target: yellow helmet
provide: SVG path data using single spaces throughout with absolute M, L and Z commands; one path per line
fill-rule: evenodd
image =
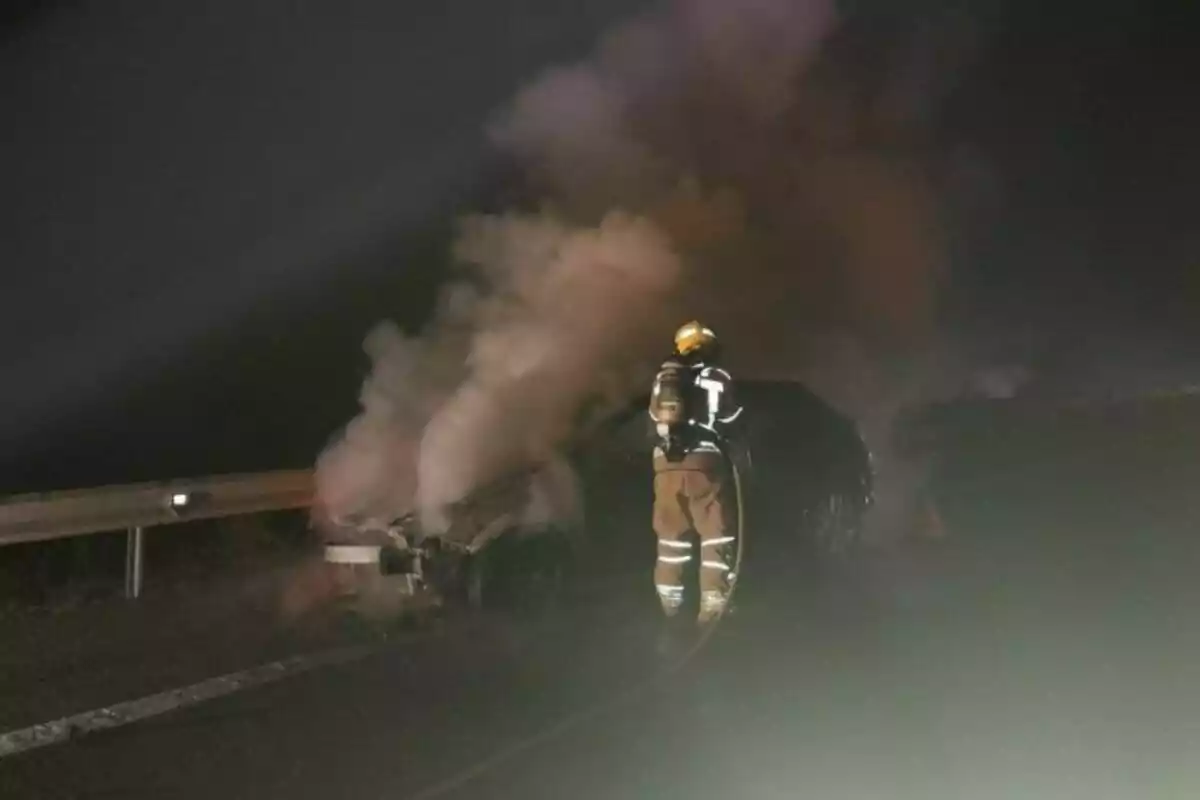
M 703 350 L 712 348 L 716 343 L 716 337 L 713 331 L 698 321 L 693 320 L 680 327 L 675 333 L 674 340 L 676 351 L 681 355 L 688 355 Z

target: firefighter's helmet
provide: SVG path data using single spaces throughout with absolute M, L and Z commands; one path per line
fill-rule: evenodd
M 717 343 L 716 336 L 712 330 L 698 321 L 693 320 L 680 327 L 675 333 L 674 340 L 676 351 L 681 355 L 685 356 L 714 350 Z

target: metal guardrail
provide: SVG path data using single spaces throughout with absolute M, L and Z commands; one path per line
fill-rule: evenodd
M 144 569 L 144 535 L 148 527 L 256 513 L 306 508 L 311 505 L 314 491 L 313 474 L 309 469 L 260 473 L 225 475 L 200 478 L 19 495 L 0 499 L 0 546 L 46 541 L 127 529 L 126 595 L 132 597 L 140 596 Z

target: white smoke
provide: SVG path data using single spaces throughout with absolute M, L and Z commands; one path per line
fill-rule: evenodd
M 852 80 L 828 42 L 835 31 L 832 5 L 824 0 L 677 0 L 610 33 L 587 61 L 554 68 L 521 90 L 490 128 L 495 143 L 525 167 L 533 190 L 547 201 L 545 212 L 472 217 L 465 222 L 453 255 L 478 273 L 474 291 L 454 293 L 419 340 L 404 339 L 386 327 L 367 342 L 375 365 L 363 395 L 363 412 L 321 458 L 317 475 L 322 503 L 333 510 L 372 505 L 399 513 L 417 507 L 430 530 L 444 528 L 446 506 L 516 465 L 552 465 L 586 404 L 621 401 L 639 388 L 646 367 L 662 356 L 671 330 L 684 319 L 701 317 L 721 334 L 735 375 L 800 378 L 860 423 L 873 452 L 890 455 L 891 425 L 900 408 L 920 397 L 928 378 L 935 291 L 944 260 L 936 196 L 917 151 L 907 150 L 913 118 L 886 87 L 875 100 Z
M 444 508 L 512 467 L 551 463 L 576 426 L 578 410 L 599 393 L 615 391 L 614 401 L 630 388 L 627 364 L 615 357 L 645 347 L 654 331 L 645 325 L 673 287 L 681 265 L 663 233 L 646 221 L 614 211 L 595 228 L 572 228 L 549 216 L 476 217 L 467 221 L 456 251 L 462 261 L 480 266 L 492 289 L 475 310 L 475 331 L 466 357 L 467 377 L 425 427 L 418 458 L 417 505 L 430 532 L 445 527 Z

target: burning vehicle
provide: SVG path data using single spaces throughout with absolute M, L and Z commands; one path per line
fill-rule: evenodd
M 532 609 L 558 602 L 565 587 L 580 570 L 624 564 L 645 564 L 644 550 L 654 546 L 649 519 L 652 479 L 649 445 L 652 436 L 645 398 L 638 398 L 581 434 L 562 462 L 514 472 L 485 486 L 448 508 L 446 529 L 429 535 L 414 512 L 391 520 L 359 516 L 325 521 L 325 562 L 343 575 L 343 593 L 367 613 L 391 615 L 491 608 Z M 871 461 L 854 425 L 797 382 L 739 380 L 739 393 L 747 410 L 747 435 L 752 464 L 746 483 L 752 562 L 782 559 L 805 563 L 842 555 L 854 547 L 862 517 L 871 501 Z M 546 504 L 569 493 L 576 513 L 547 512 Z

